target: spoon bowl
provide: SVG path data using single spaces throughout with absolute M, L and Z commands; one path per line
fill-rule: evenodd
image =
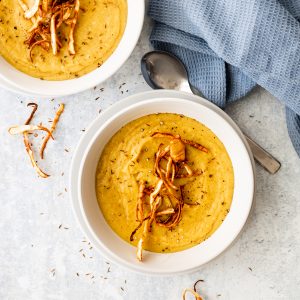
M 141 68 L 144 78 L 150 87 L 154 89 L 167 89 L 181 91 L 192 92 L 188 79 L 188 75 L 185 67 L 181 61 L 176 57 L 167 52 L 161 51 L 153 51 L 147 53 L 142 57 L 141 64 Z

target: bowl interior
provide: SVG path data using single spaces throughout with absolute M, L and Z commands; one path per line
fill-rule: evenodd
M 127 0 L 128 6 L 128 12 L 127 21 L 124 33 L 117 48 L 108 59 L 104 62 L 102 66 L 87 74 L 75 79 L 59 81 L 52 81 L 42 80 L 27 75 L 17 70 L 0 56 L 0 77 L 3 81 L 8 83 L 11 87 L 15 87 L 17 92 L 23 91 L 26 93 L 52 97 L 74 94 L 93 87 L 109 78 L 111 76 L 120 68 L 130 55 L 134 48 L 137 42 L 143 25 L 144 15 L 144 1 Z
M 217 113 L 204 105 L 183 99 L 164 98 L 147 100 L 132 105 L 122 110 L 107 121 L 101 126 L 91 140 L 82 159 L 78 181 L 80 205 L 84 216 L 84 221 L 93 237 L 104 251 L 117 262 L 136 270 L 151 273 L 171 273 L 191 269 L 207 262 L 222 252 L 237 236 L 246 221 L 252 204 L 254 184 L 252 163 L 247 150 L 239 135 L 227 121 Z M 143 263 L 138 262 L 135 255 L 135 248 L 118 237 L 107 224 L 101 212 L 97 202 L 95 190 L 95 176 L 97 164 L 104 147 L 111 137 L 125 124 L 135 119 L 145 115 L 159 112 L 180 113 L 200 121 L 213 131 L 223 143 L 232 161 L 234 172 L 234 192 L 231 209 L 221 226 L 217 230 L 209 239 L 194 247 L 177 253 L 165 254 L 152 253 L 148 252 Z

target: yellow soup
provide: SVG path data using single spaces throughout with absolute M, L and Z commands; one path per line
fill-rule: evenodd
M 52 50 L 46 51 L 39 47 L 34 48 L 32 54 L 33 59 L 31 62 L 28 47 L 24 42 L 29 36 L 28 30 L 32 27 L 32 22 L 24 18 L 24 13 L 17 0 L 0 0 L 0 55 L 16 68 L 21 71 L 34 77 L 49 80 L 62 80 L 69 79 L 81 76 L 101 66 L 109 57 L 117 47 L 124 32 L 127 16 L 127 0 L 80 0 L 80 8 L 78 20 L 76 25 L 74 37 L 76 54 L 72 57 L 68 52 L 68 43 L 67 41 L 69 29 L 64 24 L 60 29 L 62 37 L 61 41 L 63 46 L 57 55 L 53 55 Z M 28 6 L 31 6 L 33 2 L 27 1 Z
M 182 218 L 178 225 L 172 229 L 159 226 L 154 222 L 151 231 L 147 235 L 144 244 L 144 249 L 155 252 L 174 252 L 183 250 L 196 245 L 210 237 L 221 224 L 229 211 L 233 195 L 234 177 L 232 163 L 224 146 L 211 130 L 196 120 L 177 114 L 162 113 L 144 116 L 129 123 L 120 129 L 105 146 L 98 164 L 96 176 L 96 190 L 98 202 L 102 212 L 107 222 L 116 233 L 124 240 L 136 246 L 138 241 L 142 234 L 142 229 L 138 230 L 132 242 L 129 237 L 138 224 L 136 220 L 136 208 L 138 197 L 139 182 L 143 181 L 150 185 L 155 186 L 158 180 L 153 171 L 155 155 L 160 144 L 168 144 L 168 138 L 164 137 L 154 138 L 150 136 L 155 132 L 178 134 L 183 138 L 199 143 L 208 149 L 208 153 L 203 152 L 188 145 L 186 147 L 186 156 L 193 169 L 204 171 L 201 175 L 188 178 L 175 179 L 177 185 L 184 186 L 183 190 L 184 204 L 182 212 Z

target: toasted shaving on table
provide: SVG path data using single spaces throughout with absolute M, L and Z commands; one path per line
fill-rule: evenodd
M 186 295 L 187 293 L 191 293 L 195 298 L 197 300 L 203 300 L 203 298 L 195 291 L 192 289 L 188 288 L 184 290 L 182 298 L 184 299 L 182 300 L 186 300 Z
M 28 132 L 24 132 L 23 134 L 23 138 L 24 144 L 32 165 L 35 170 L 38 174 L 40 176 L 43 178 L 45 178 L 49 177 L 49 175 L 41 170 L 34 158 L 34 155 L 31 148 L 28 136 Z M 38 105 L 35 103 L 28 103 L 27 106 L 33 108 L 31 113 L 28 119 L 26 120 L 25 125 L 29 125 L 34 116 L 34 115 L 38 108 Z
M 56 125 L 59 119 L 59 117 L 62 112 L 64 107 L 62 103 L 59 109 L 54 120 L 52 126 L 50 130 L 48 128 L 41 125 L 31 125 L 30 123 L 32 120 L 39 106 L 35 103 L 28 103 L 27 105 L 28 107 L 32 107 L 32 110 L 30 115 L 26 121 L 24 125 L 14 126 L 10 127 L 8 130 L 9 133 L 13 135 L 18 134 L 22 134 L 23 136 L 23 141 L 25 146 L 26 152 L 27 152 L 33 167 L 40 177 L 45 178 L 49 177 L 51 175 L 49 175 L 43 171 L 41 169 L 38 165 L 34 157 L 34 156 L 29 139 L 29 133 L 33 131 L 39 130 L 47 132 L 47 136 L 44 140 L 43 144 L 44 146 L 44 142 L 46 146 L 47 141 L 51 138 L 54 139 L 52 134 L 56 127 Z M 45 140 L 47 140 L 46 143 L 45 143 Z
M 26 132 L 30 132 L 38 130 L 46 131 L 53 140 L 53 137 L 51 131 L 47 128 L 43 126 L 35 125 L 31 125 L 27 124 L 29 125 L 19 125 L 13 126 L 8 129 L 8 132 L 12 135 L 14 135 Z
M 135 233 L 143 226 L 143 231 L 137 245 L 137 257 L 139 261 L 143 261 L 143 246 L 148 234 L 151 230 L 153 222 L 160 226 L 168 228 L 172 228 L 178 225 L 182 217 L 182 210 L 185 203 L 183 195 L 183 186 L 175 182 L 176 178 L 188 178 L 192 176 L 198 176 L 202 174 L 202 171 L 195 171 L 188 165 L 186 155 L 186 145 L 189 145 L 199 150 L 207 153 L 208 149 L 201 145 L 193 141 L 183 139 L 178 135 L 173 135 L 169 133 L 164 133 L 156 132 L 150 136 L 154 138 L 161 137 L 170 139 L 168 145 L 160 144 L 155 154 L 154 173 L 158 180 L 155 186 L 147 186 L 145 182 L 140 182 L 136 211 L 136 218 L 139 223 L 130 236 L 130 241 L 133 241 Z M 144 206 L 147 202 L 150 207 L 150 211 L 144 214 Z M 164 167 L 161 163 L 162 160 L 166 162 Z M 164 205 L 164 210 L 159 208 Z
M 60 118 L 60 117 L 64 110 L 64 104 L 60 104 L 60 105 L 57 111 L 54 119 L 51 126 L 50 131 L 46 137 L 44 138 L 40 151 L 40 156 L 43 160 L 44 156 L 44 151 L 50 138 L 55 130 L 58 122 Z
M 194 284 L 193 289 L 187 288 L 184 290 L 183 295 L 183 300 L 187 299 L 185 297 L 187 293 L 191 293 L 195 298 L 197 300 L 204 300 L 197 292 L 196 287 L 199 282 L 203 282 L 203 280 L 199 279 L 201 280 L 197 280 Z

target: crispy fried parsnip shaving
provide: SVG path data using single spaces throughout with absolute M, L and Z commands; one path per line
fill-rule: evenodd
M 186 295 L 187 293 L 191 293 L 195 298 L 197 300 L 203 300 L 203 298 L 196 292 L 192 289 L 188 288 L 184 290 L 183 294 L 182 298 L 183 296 L 183 300 L 186 300 Z
M 46 51 L 49 51 L 51 45 L 53 55 L 57 55 L 59 49 L 63 46 L 62 42 L 67 38 L 58 36 L 58 31 L 67 27 L 69 27 L 68 40 L 68 48 L 70 55 L 75 55 L 75 50 L 74 33 L 79 14 L 80 3 L 79 0 L 34 0 L 33 4 L 29 9 L 23 0 L 18 0 L 20 6 L 24 12 L 24 17 L 32 22 L 32 26 L 28 31 L 29 36 L 25 42 L 28 46 L 30 59 L 33 60 L 33 49 L 38 46 L 39 46 Z
M 30 125 L 30 123 L 33 118 L 38 106 L 36 103 L 28 103 L 27 105 L 28 107 L 32 107 L 32 111 L 29 117 L 26 121 L 24 125 L 17 126 L 13 126 L 8 129 L 8 132 L 13 135 L 18 134 L 23 134 L 23 138 L 24 144 L 32 165 L 33 167 L 40 177 L 45 178 L 49 177 L 49 175 L 42 171 L 35 160 L 33 152 L 31 148 L 31 144 L 29 140 L 29 132 L 36 131 L 34 130 L 39 130 L 47 132 L 47 136 L 46 137 L 48 142 L 50 136 L 53 140 L 54 139 L 52 134 L 55 129 L 56 123 L 58 122 L 59 116 L 56 115 L 56 120 L 55 124 L 52 124 L 52 126 L 50 130 L 47 128 L 41 125 Z
M 204 300 L 197 292 L 197 291 L 196 287 L 199 282 L 203 282 L 203 280 L 197 280 L 194 284 L 194 285 L 193 289 L 188 288 L 184 290 L 183 295 L 183 300 L 187 299 L 185 297 L 187 293 L 191 293 L 195 298 L 197 300 Z
M 36 125 L 20 125 L 18 126 L 13 126 L 8 129 L 8 132 L 12 135 L 14 135 L 26 132 L 30 132 L 38 130 L 46 131 L 50 136 L 53 140 L 53 137 L 51 131 L 47 128 L 42 126 Z
M 194 171 L 187 162 L 185 146 L 189 145 L 199 150 L 208 153 L 207 148 L 195 142 L 189 140 L 183 139 L 178 135 L 174 135 L 169 133 L 161 133 L 157 132 L 152 135 L 153 138 L 168 138 L 168 145 L 160 144 L 155 155 L 154 174 L 159 178 L 155 186 L 146 186 L 145 182 L 139 183 L 139 191 L 136 209 L 136 218 L 139 225 L 135 228 L 130 237 L 130 241 L 134 241 L 134 236 L 139 229 L 144 225 L 142 234 L 138 242 L 137 249 L 137 257 L 141 262 L 143 258 L 142 252 L 144 243 L 148 232 L 151 232 L 151 227 L 154 221 L 159 226 L 170 228 L 177 226 L 181 220 L 183 207 L 185 203 L 183 190 L 185 186 L 179 186 L 175 183 L 176 178 L 188 178 L 194 176 L 198 176 L 202 174 L 201 170 Z M 151 210 L 145 213 L 144 206 L 147 202 Z M 164 207 L 171 206 L 160 210 L 159 209 L 167 199 L 168 204 L 165 203 Z M 165 164 L 160 163 L 165 160 Z M 194 205 L 189 203 L 189 206 Z
M 50 133 L 49 131 L 48 134 L 44 139 L 40 150 L 40 156 L 43 160 L 44 156 L 44 151 L 49 140 L 52 135 L 52 134 L 55 130 L 60 117 L 64 110 L 64 104 L 60 104 L 60 105 L 57 111 L 54 119 L 52 123 L 52 125 L 50 129 Z
M 40 177 L 45 178 L 49 177 L 49 175 L 42 171 L 35 161 L 34 157 L 30 144 L 28 136 L 28 132 L 24 132 L 23 135 L 23 139 L 25 147 L 26 150 L 30 159 L 31 163 L 33 167 L 36 171 Z M 27 107 L 33 107 L 33 109 L 28 119 L 26 120 L 25 125 L 29 125 L 38 107 L 39 106 L 35 103 L 28 103 Z

